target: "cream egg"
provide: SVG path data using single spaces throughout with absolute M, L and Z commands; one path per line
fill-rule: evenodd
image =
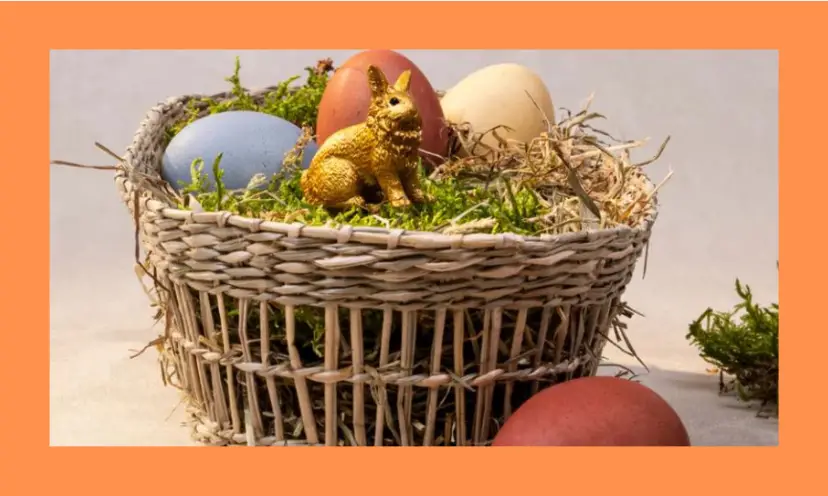
M 469 75 L 452 87 L 441 99 L 441 104 L 446 120 L 453 124 L 467 123 L 475 133 L 487 133 L 480 142 L 497 148 L 498 140 L 488 131 L 498 126 L 504 126 L 510 129 L 501 128 L 496 131 L 499 137 L 526 144 L 547 130 L 546 118 L 553 123 L 555 118 L 553 102 L 548 90 L 542 79 L 530 69 L 522 65 L 511 63 L 505 63 L 485 67 Z M 478 153 L 486 150 L 472 150 L 472 153 Z

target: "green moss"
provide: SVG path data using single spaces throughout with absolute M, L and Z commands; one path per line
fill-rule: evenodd
M 277 84 L 273 90 L 266 92 L 261 99 L 254 99 L 242 85 L 239 77 L 241 66 L 239 58 L 236 57 L 234 73 L 225 79 L 231 86 L 232 98 L 221 101 L 208 97 L 195 98 L 188 103 L 187 118 L 173 125 L 168 131 L 168 139 L 172 138 L 185 127 L 200 117 L 232 110 L 239 111 L 245 110 L 261 112 L 280 117 L 300 127 L 315 128 L 319 103 L 325 90 L 332 67 L 325 61 L 321 61 L 317 67 L 305 67 L 306 79 L 302 85 L 293 84 L 301 78 L 297 75 Z M 206 114 L 201 111 L 206 107 Z
M 779 316 L 779 305 L 774 303 L 768 306 L 762 306 L 754 302 L 749 286 L 743 285 L 736 279 L 736 291 L 742 301 L 729 312 L 715 311 L 709 308 L 689 326 L 687 337 L 700 351 L 702 358 L 719 368 L 720 372 L 728 374 L 734 378 L 731 385 L 743 400 L 760 400 L 763 404 L 763 408 L 767 404 L 778 404 L 779 343 L 778 338 Z M 722 391 L 729 389 L 722 376 L 720 387 Z
M 305 203 L 300 186 L 302 152 L 286 160 L 282 172 L 270 178 L 253 177 L 249 187 L 242 191 L 228 191 L 221 180 L 220 156 L 213 159 L 212 170 L 215 184 L 205 169 L 204 160 L 196 160 L 192 166 L 190 183 L 180 185 L 184 194 L 193 196 L 205 211 L 226 211 L 245 216 L 285 222 L 300 222 L 311 225 L 331 223 L 425 231 L 439 231 L 461 222 L 475 232 L 536 234 L 541 227 L 529 219 L 545 213 L 536 194 L 530 188 L 515 188 L 506 180 L 498 181 L 499 189 L 451 178 L 432 180 L 421 174 L 424 189 L 434 198 L 427 204 L 398 209 L 383 202 L 375 212 L 356 208 L 337 212 Z M 303 85 L 294 86 L 297 76 L 282 82 L 258 104 L 242 86 L 239 77 L 240 64 L 237 58 L 234 74 L 226 79 L 231 85 L 233 98 L 220 102 L 207 98 L 190 103 L 189 117 L 170 128 L 170 138 L 200 116 L 232 110 L 252 110 L 278 116 L 311 130 L 315 127 L 318 105 L 327 83 L 329 66 L 322 62 L 318 68 L 307 68 L 307 78 Z M 198 102 L 207 106 L 206 112 L 198 110 Z M 189 202 L 185 200 L 179 207 L 190 208 Z
M 533 234 L 537 228 L 529 219 L 543 213 L 540 203 L 531 190 L 525 188 L 504 197 L 485 189 L 464 184 L 456 179 L 430 180 L 421 173 L 421 180 L 425 191 L 432 196 L 433 201 L 403 209 L 393 207 L 386 203 L 381 204 L 376 212 L 370 212 L 356 207 L 346 211 L 333 211 L 306 203 L 303 199 L 300 183 L 301 175 L 297 167 L 286 167 L 286 173 L 274 175 L 264 189 L 255 181 L 266 182 L 263 178 L 255 178 L 250 187 L 243 191 L 227 191 L 223 184 L 219 155 L 212 166 L 214 182 L 204 170 L 204 162 L 197 159 L 192 168 L 193 179 L 181 192 L 192 194 L 205 211 L 229 211 L 240 215 L 284 222 L 300 222 L 310 225 L 322 225 L 328 223 L 405 229 L 409 230 L 434 231 L 449 227 L 451 223 L 485 221 L 484 230 L 494 233 L 511 232 L 521 234 Z

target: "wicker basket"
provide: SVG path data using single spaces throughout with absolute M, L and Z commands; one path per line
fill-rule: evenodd
M 178 385 L 187 396 L 195 438 L 209 444 L 310 445 L 488 445 L 503 421 L 532 394 L 551 383 L 595 374 L 610 327 L 622 307 L 620 297 L 649 238 L 656 207 L 638 227 L 529 238 L 515 235 L 451 235 L 356 227 L 333 228 L 271 222 L 218 212 L 198 213 L 178 209 L 157 185 L 166 130 L 185 115 L 190 96 L 170 99 L 149 111 L 125 156 L 125 168 L 117 173 L 116 186 L 133 215 L 156 287 L 155 297 L 166 323 L 161 356 L 165 381 Z M 324 359 L 303 363 L 299 315 L 313 310 L 323 323 Z M 653 187 L 643 174 L 639 183 L 627 187 Z M 253 93 L 259 99 L 267 90 Z

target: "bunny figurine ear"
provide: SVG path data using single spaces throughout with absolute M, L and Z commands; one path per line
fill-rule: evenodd
M 407 92 L 409 91 L 411 80 L 411 70 L 406 70 L 400 74 L 394 85 L 394 86 L 398 91 Z
M 373 65 L 369 65 L 367 73 L 369 84 L 372 94 L 376 97 L 385 94 L 388 88 L 388 82 L 386 77 L 382 71 L 377 67 Z

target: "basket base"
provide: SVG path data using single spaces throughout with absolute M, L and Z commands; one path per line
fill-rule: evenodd
M 305 439 L 279 439 L 276 435 L 258 437 L 252 434 L 255 430 L 249 418 L 249 412 L 246 412 L 245 429 L 241 432 L 236 432 L 231 428 L 224 428 L 216 422 L 210 419 L 203 408 L 195 402 L 191 402 L 187 408 L 187 418 L 186 422 L 191 431 L 191 436 L 194 441 L 205 446 L 260 446 L 293 447 L 325 446 L 324 443 L 310 443 Z M 584 366 L 581 373 L 573 373 L 572 379 L 589 376 L 594 376 L 597 372 L 597 366 Z M 489 446 L 492 442 L 499 429 L 500 425 L 495 423 L 495 429 L 490 438 L 473 445 L 475 446 Z M 459 446 L 455 439 L 450 439 L 448 443 L 444 442 L 433 446 Z M 349 443 L 348 439 L 344 438 L 335 443 L 339 446 L 355 445 L 358 443 Z M 539 390 L 552 385 L 552 383 L 542 385 Z M 472 426 L 466 425 L 468 431 Z
M 608 332 L 621 307 L 615 300 L 590 305 L 524 308 L 485 308 L 441 310 L 350 309 L 331 304 L 321 308 L 281 306 L 195 291 L 176 283 L 162 359 L 165 382 L 178 386 L 185 394 L 190 413 L 193 438 L 210 445 L 484 446 L 490 443 L 505 420 L 532 395 L 553 384 L 595 374 Z

